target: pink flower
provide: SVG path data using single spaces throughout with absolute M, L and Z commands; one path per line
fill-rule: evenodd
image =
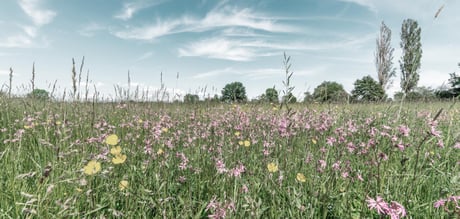
M 377 195 L 376 199 L 371 199 L 373 198 L 368 197 L 366 201 L 368 204 L 369 209 L 376 209 L 378 214 L 386 214 L 386 212 L 388 212 L 390 208 L 389 208 L 388 204 L 384 201 L 382 197 L 378 196 Z
M 441 199 L 439 200 L 434 203 L 434 207 L 437 208 L 438 208 L 445 205 L 446 201 L 446 199 Z
M 392 201 L 391 202 L 389 212 L 387 212 L 388 216 L 389 214 L 392 219 L 398 219 L 402 217 L 406 216 L 406 211 L 404 207 L 400 204 L 398 202 Z
M 409 136 L 410 128 L 406 127 L 408 126 L 400 125 L 399 127 L 399 131 L 401 134 L 402 135 L 406 137 L 407 137 Z

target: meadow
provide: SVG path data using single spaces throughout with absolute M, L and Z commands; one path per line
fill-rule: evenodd
M 389 103 L 373 105 L 361 104 L 301 104 L 282 107 L 277 105 L 259 104 L 111 103 L 87 103 L 57 102 L 0 97 L 0 188 L 0 218 L 322 218 L 460 218 L 460 109 L 455 103 Z

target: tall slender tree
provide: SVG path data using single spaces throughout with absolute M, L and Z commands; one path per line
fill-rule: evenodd
M 375 63 L 378 75 L 378 81 L 380 85 L 384 91 L 392 84 L 391 78 L 395 77 L 396 73 L 395 69 L 393 66 L 393 54 L 394 48 L 391 47 L 391 30 L 387 27 L 383 21 L 382 21 L 380 29 L 380 33 L 378 38 L 376 40 L 376 44 Z
M 401 41 L 400 45 L 402 50 L 402 56 L 400 62 L 399 60 L 401 71 L 401 86 L 403 93 L 407 94 L 411 91 L 416 87 L 419 80 L 419 71 L 421 64 L 420 60 L 422 56 L 421 39 L 421 29 L 418 25 L 417 21 L 411 19 L 407 19 L 403 21 L 401 32 Z

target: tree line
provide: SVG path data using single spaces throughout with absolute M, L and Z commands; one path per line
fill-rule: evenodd
M 375 63 L 377 75 L 377 80 L 368 75 L 354 81 L 354 88 L 349 95 L 340 83 L 332 81 L 324 81 L 314 89 L 313 93 L 307 92 L 304 93 L 304 102 L 367 102 L 386 101 L 390 99 L 386 95 L 388 88 L 393 84 L 393 78 L 396 77 L 396 69 L 393 65 L 393 55 L 394 49 L 391 45 L 391 29 L 382 22 L 380 27 L 380 31 L 376 40 Z M 421 34 L 421 27 L 419 27 L 418 22 L 412 19 L 405 19 L 402 24 L 400 36 L 401 40 L 399 44 L 402 50 L 402 55 L 399 61 L 400 73 L 400 85 L 401 91 L 394 94 L 394 99 L 405 99 L 414 101 L 453 98 L 460 96 L 460 76 L 455 73 L 451 73 L 448 85 L 435 90 L 430 88 L 417 86 L 420 76 L 420 70 L 422 53 Z M 220 98 L 214 97 L 215 100 L 227 102 L 243 102 L 248 101 L 246 95 L 245 88 L 241 82 L 233 82 L 226 85 L 222 90 L 222 95 Z M 268 102 L 280 102 L 278 91 L 274 87 L 266 89 L 265 93 L 261 94 L 255 101 Z M 297 102 L 297 100 L 291 92 L 281 97 L 281 101 Z M 184 102 L 195 102 L 199 99 L 197 95 L 187 94 L 184 98 Z

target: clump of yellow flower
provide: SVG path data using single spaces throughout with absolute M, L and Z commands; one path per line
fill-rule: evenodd
M 170 130 L 168 128 L 164 127 L 160 130 L 164 133 L 166 133 Z
M 116 154 L 115 157 L 112 158 L 112 163 L 115 164 L 121 164 L 125 162 L 127 158 L 127 156 L 123 154 L 119 153 L 120 154 Z
M 101 170 L 101 163 L 96 161 L 97 160 L 92 160 L 88 162 L 88 163 L 84 168 L 84 173 L 87 175 L 93 175 L 97 173 Z
M 240 136 L 240 132 L 238 131 L 237 131 L 233 134 L 237 137 Z
M 120 146 L 116 146 L 116 147 L 111 148 L 110 153 L 115 156 L 119 154 L 121 154 L 121 147 Z
M 117 145 L 119 140 L 117 135 L 113 134 L 112 134 L 108 136 L 107 136 L 105 140 L 105 143 L 109 145 L 113 146 Z
M 118 185 L 120 190 L 122 191 L 128 188 L 129 184 L 130 183 L 126 180 L 122 180 L 118 183 L 120 184 Z
M 276 164 L 272 162 L 268 164 L 267 167 L 268 171 L 271 173 L 277 172 L 278 171 L 278 167 L 277 164 Z
M 251 144 L 249 140 L 245 140 L 244 142 L 244 146 L 247 147 L 249 147 Z
M 304 174 L 300 173 L 297 173 L 296 178 L 297 181 L 302 183 L 306 182 L 306 178 Z
M 162 155 L 164 153 L 163 149 L 159 148 L 157 152 L 157 155 Z

